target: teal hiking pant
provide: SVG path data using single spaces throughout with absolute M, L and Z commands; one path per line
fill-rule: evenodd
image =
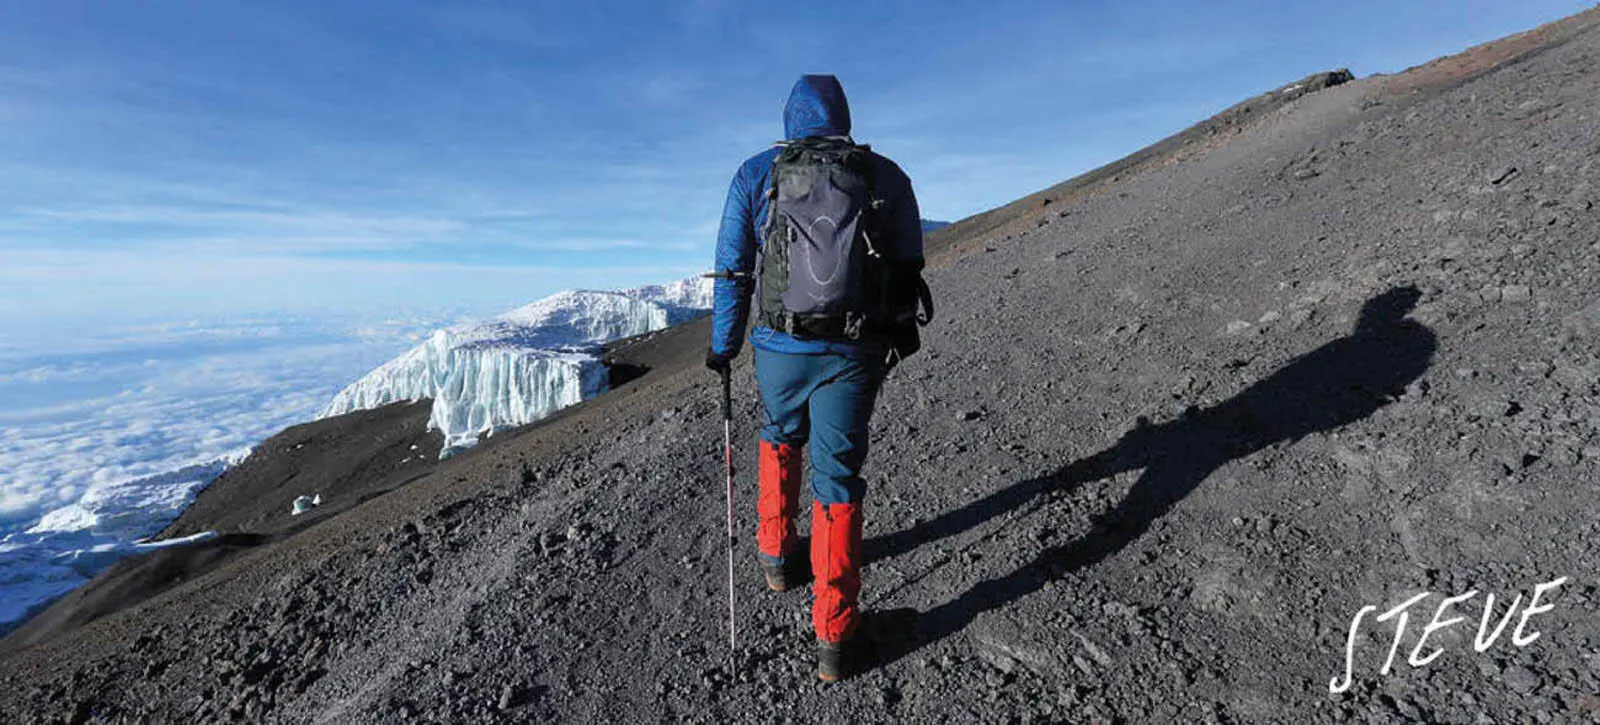
M 808 446 L 811 469 L 809 481 L 814 500 L 824 504 L 859 503 L 864 497 L 867 485 L 860 474 L 869 450 L 869 426 L 876 395 L 883 379 L 883 364 L 874 358 L 862 359 L 835 353 L 809 354 L 783 353 L 754 349 L 755 373 L 767 419 L 760 436 L 769 443 L 792 446 Z

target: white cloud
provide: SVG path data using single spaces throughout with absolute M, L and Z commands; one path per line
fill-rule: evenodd
M 153 332 L 156 342 L 134 333 L 98 352 L 67 356 L 60 361 L 37 364 L 0 361 L 0 399 L 10 401 L 0 412 L 0 521 L 35 518 L 64 501 L 75 501 L 100 487 L 201 463 L 254 444 L 283 427 L 310 419 L 338 389 L 410 345 L 414 335 L 448 320 L 422 316 L 413 322 L 380 322 L 365 324 L 324 328 L 310 324 L 268 329 L 254 338 L 238 325 L 181 327 L 176 344 L 161 345 L 162 331 Z
M 309 209 L 290 211 L 250 210 L 210 210 L 179 206 L 129 205 L 70 209 L 39 209 L 24 211 L 23 215 L 52 221 L 79 224 L 105 224 L 155 226 L 171 229 L 187 229 L 208 232 L 219 229 L 244 229 L 251 237 L 267 237 L 290 242 L 310 242 L 320 245 L 314 249 L 325 252 L 328 244 L 361 249 L 384 248 L 399 243 L 414 243 L 425 238 L 457 234 L 468 229 L 470 225 L 459 219 L 419 216 L 364 215 Z

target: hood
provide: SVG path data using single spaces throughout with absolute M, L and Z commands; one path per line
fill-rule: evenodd
M 831 75 L 804 75 L 796 82 L 787 101 L 784 112 L 785 138 L 791 140 L 814 136 L 847 136 L 852 130 L 848 106 L 842 87 L 836 77 Z

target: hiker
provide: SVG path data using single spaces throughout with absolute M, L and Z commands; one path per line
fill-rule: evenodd
M 804 447 L 810 446 L 812 508 L 810 563 L 814 588 L 813 621 L 818 643 L 818 676 L 827 682 L 839 679 L 846 669 L 860 617 L 862 506 L 867 484 L 860 474 L 868 451 L 868 429 L 876 395 L 887 371 L 919 347 L 917 325 L 931 317 L 931 300 L 922 281 L 923 254 L 920 216 L 908 177 L 895 163 L 852 141 L 849 109 L 839 81 L 832 75 L 805 75 L 794 85 L 784 110 L 785 140 L 747 160 L 735 174 L 726 200 L 717 241 L 712 337 L 705 365 L 725 375 L 742 345 L 754 293 L 758 301 L 751 337 L 755 372 L 766 419 L 759 441 L 758 549 L 762 572 L 770 589 L 781 592 L 802 581 L 795 563 L 804 561 L 796 528 Z

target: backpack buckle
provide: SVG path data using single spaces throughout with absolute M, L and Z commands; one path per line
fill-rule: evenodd
M 857 340 L 860 338 L 864 319 L 863 315 L 846 314 L 844 328 L 844 333 L 847 338 L 853 340 Z

